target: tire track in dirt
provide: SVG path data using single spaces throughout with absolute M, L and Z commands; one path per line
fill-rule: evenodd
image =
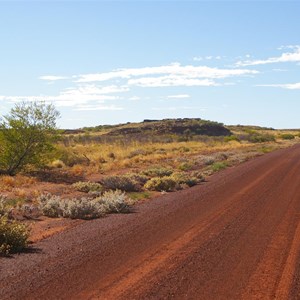
M 259 260 L 264 251 L 264 247 L 259 238 L 256 247 L 256 252 L 244 250 L 244 254 L 239 253 L 241 249 L 245 248 L 247 238 L 251 237 L 251 230 L 255 232 L 259 233 L 259 226 L 265 226 L 264 221 L 268 212 L 272 212 L 273 207 L 277 210 L 278 218 L 274 218 L 274 222 L 268 225 L 275 228 L 278 222 L 280 222 L 282 216 L 287 209 L 286 204 L 279 201 L 280 206 L 276 205 L 273 200 L 281 196 L 286 197 L 288 206 L 295 205 L 295 201 L 299 205 L 299 187 L 298 183 L 300 178 L 296 176 L 299 172 L 300 167 L 299 162 L 296 166 L 294 160 L 283 169 L 281 173 L 287 175 L 284 181 L 276 175 L 277 179 L 271 186 L 275 189 L 267 194 L 269 200 L 268 205 L 264 205 L 265 201 L 260 201 L 264 206 L 257 206 L 263 212 L 256 211 L 256 216 L 252 215 L 255 219 L 251 222 L 241 231 L 241 235 L 243 242 L 241 247 L 234 251 L 234 247 L 223 239 L 224 243 L 220 247 L 230 249 L 227 261 L 230 266 L 225 274 L 224 269 L 219 272 L 207 279 L 203 274 L 199 274 L 197 280 L 197 285 L 201 287 L 200 290 L 196 287 L 193 289 L 197 292 L 190 294 L 191 286 L 180 286 L 184 277 L 189 275 L 183 274 L 182 270 L 187 264 L 191 263 L 193 268 L 197 259 L 196 255 L 186 253 L 173 269 L 174 278 L 170 283 L 170 287 L 163 285 L 159 289 L 160 283 L 170 281 L 170 270 L 165 264 L 164 267 L 168 269 L 167 275 L 150 283 L 148 278 L 148 290 L 134 294 L 133 298 L 138 299 L 172 298 L 181 299 L 185 298 L 192 299 L 241 299 L 239 294 L 245 286 L 238 282 L 246 283 L 248 274 L 252 271 L 251 267 L 255 266 L 256 261 Z M 255 292 L 249 293 L 245 299 L 273 299 L 273 290 L 266 290 L 264 289 L 259 291 L 260 293 Z M 217 265 L 222 263 L 216 261 L 216 257 L 218 257 L 218 253 L 205 253 L 204 259 L 197 267 L 205 266 L 208 270 L 207 260 L 212 257 L 212 263 Z M 279 269 L 274 269 L 275 281 L 281 273 Z M 294 210 L 289 210 L 286 214 L 289 218 L 293 217 Z M 290 182 L 294 182 L 294 188 L 285 190 L 285 187 L 288 187 Z M 262 278 L 258 277 L 254 285 L 258 285 L 262 282 Z M 198 243 L 193 247 L 198 251 L 202 244 Z M 250 200 L 254 195 L 246 195 L 246 193 L 240 193 L 245 196 Z M 204 253 L 210 242 L 214 242 L 213 237 L 204 248 Z M 186 293 L 181 294 L 175 287 L 180 285 L 179 289 Z M 263 189 L 259 189 L 258 195 L 264 195 Z M 198 272 L 193 272 L 192 268 L 188 268 L 188 271 L 195 275 Z M 281 250 L 289 251 L 285 244 Z M 257 237 L 253 236 L 251 242 L 254 243 Z M 128 297 L 130 295 L 125 293 L 122 298 Z M 254 231 L 252 222 L 257 225 Z M 294 261 L 287 265 L 294 266 Z M 245 223 L 245 217 L 240 219 Z M 285 288 L 285 293 L 288 293 L 288 288 Z M 263 291 L 265 293 L 263 298 L 261 292 Z M 226 265 L 226 256 L 223 263 Z M 235 264 L 234 259 L 240 262 Z M 245 225 L 241 223 L 240 229 Z M 239 200 L 246 201 L 243 197 Z M 235 239 L 240 237 L 235 234 Z M 284 193 L 282 193 L 282 187 L 284 187 Z M 268 235 L 273 232 L 270 229 Z M 283 297 L 277 299 L 289 299 Z M 271 189 L 266 184 L 267 189 Z M 130 293 L 132 296 L 132 286 Z M 262 186 L 266 185 L 262 182 Z M 227 237 L 227 241 L 231 237 Z M 153 274 L 152 278 L 156 278 Z M 216 280 L 219 276 L 220 280 Z M 212 271 L 215 266 L 212 266 Z M 293 235 L 288 238 L 291 239 Z M 273 275 L 269 273 L 268 276 Z M 232 223 L 232 219 L 229 221 Z
M 218 220 L 227 213 L 234 214 L 239 213 L 243 206 L 249 205 L 249 202 L 244 202 L 241 208 L 240 201 L 240 196 L 246 194 L 278 168 L 282 165 L 276 165 L 271 168 L 259 176 L 255 180 L 245 187 L 235 193 L 228 203 L 224 201 L 224 206 L 217 211 L 215 211 L 203 222 L 194 226 L 181 236 L 170 243 L 165 245 L 158 251 L 152 255 L 148 253 L 147 256 L 139 259 L 139 265 L 128 266 L 123 270 L 118 270 L 115 275 L 111 277 L 106 285 L 99 282 L 98 292 L 96 291 L 91 291 L 80 294 L 78 297 L 84 299 L 91 299 L 95 298 L 108 299 L 116 299 L 121 296 L 124 289 L 131 289 L 141 280 L 153 272 L 161 272 L 160 267 L 175 254 L 192 241 L 197 236 L 201 235 L 211 227 Z M 101 291 L 100 295 L 96 296 L 99 291 Z M 222 227 L 226 225 L 226 223 L 222 223 Z M 115 287 L 111 289 L 112 283 Z M 131 292 L 131 298 L 132 296 L 132 290 Z

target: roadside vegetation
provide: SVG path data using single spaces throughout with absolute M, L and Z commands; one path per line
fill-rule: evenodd
M 10 114 L 4 116 L 0 124 L 0 254 L 5 255 L 22 250 L 28 245 L 29 225 L 34 228 L 42 223 L 54 218 L 75 219 L 90 219 L 99 218 L 111 213 L 129 213 L 135 202 L 152 198 L 163 193 L 176 191 L 204 183 L 211 174 L 233 166 L 252 158 L 299 142 L 300 138 L 299 130 L 277 130 L 252 126 L 225 126 L 219 123 L 196 119 L 188 119 L 146 120 L 141 123 L 130 123 L 113 126 L 100 126 L 75 130 L 57 130 L 55 121 L 59 115 L 53 106 L 42 103 L 22 103 L 11 110 Z

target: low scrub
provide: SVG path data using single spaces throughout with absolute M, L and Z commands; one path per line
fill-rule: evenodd
M 189 174 L 183 173 L 177 172 L 179 173 L 175 173 L 171 176 L 180 187 L 184 187 L 182 186 L 186 185 L 190 187 L 191 187 L 195 185 L 200 181 L 195 177 L 190 176 Z
M 145 175 L 141 174 L 128 173 L 126 176 L 130 178 L 135 181 L 141 185 L 144 185 L 149 179 L 149 177 Z
M 215 162 L 215 163 L 211 165 L 212 170 L 215 172 L 219 171 L 226 168 L 228 165 L 226 162 Z
M 151 152 L 144 149 L 138 149 L 131 151 L 128 156 L 128 158 L 132 158 L 136 156 L 145 156 L 150 154 Z
M 130 208 L 129 204 L 128 203 L 128 199 L 126 195 L 122 192 L 118 190 L 114 191 L 106 192 L 101 197 L 97 198 L 94 200 L 105 207 L 106 213 L 125 213 L 129 212 Z
M 95 192 L 102 192 L 103 190 L 103 186 L 101 184 L 93 182 L 85 182 L 79 181 L 81 182 L 77 182 L 72 185 L 77 191 L 86 192 L 84 193 Z
M 186 187 L 191 187 L 203 181 L 204 181 L 204 179 L 203 175 L 198 172 L 187 173 L 183 172 L 176 172 L 171 175 L 172 176 L 157 177 L 151 178 L 144 186 L 144 188 L 148 190 L 159 191 L 164 191 L 169 192 L 179 190 Z
M 147 176 L 152 177 L 161 177 L 170 176 L 173 172 L 173 170 L 168 168 L 149 168 L 151 169 L 144 170 L 142 173 Z
M 137 180 L 137 179 L 132 176 L 124 175 L 113 175 L 115 176 L 110 176 L 104 177 L 101 181 L 102 184 L 105 189 L 110 190 L 119 190 L 127 192 L 136 192 L 141 191 L 141 185 Z
M 40 200 L 40 208 L 43 214 L 49 217 L 61 217 L 75 219 L 87 219 L 98 218 L 104 215 L 106 211 L 104 206 L 93 200 L 84 197 L 77 199 L 78 198 L 68 199 L 62 199 L 58 196 L 55 196 L 50 194 L 46 194 L 41 196 L 39 200 Z
M 295 138 L 296 137 L 292 134 L 281 134 L 280 137 L 281 139 L 286 140 L 291 140 Z
M 239 142 L 240 140 L 237 136 L 233 135 L 229 135 L 231 136 L 225 136 L 224 138 L 224 142 L 228 142 L 235 141 Z
M 261 134 L 255 133 L 257 134 L 250 134 L 248 138 L 249 141 L 253 143 L 259 143 L 268 142 L 272 142 L 276 141 L 275 136 L 270 134 Z
M 178 167 L 179 170 L 184 171 L 192 170 L 195 164 L 194 164 L 190 162 L 183 162 L 185 163 L 181 163 Z
M 42 195 L 39 200 L 40 202 L 40 208 L 43 214 L 49 217 L 61 217 L 75 219 L 89 219 L 98 218 L 103 216 L 108 213 L 121 213 L 128 212 L 130 207 L 126 195 L 120 191 L 108 191 L 110 192 L 105 192 L 102 196 L 92 199 L 84 197 L 77 199 L 78 198 L 68 199 L 62 199 L 58 196 L 56 196 L 49 194 Z
M 175 179 L 169 176 L 165 176 L 163 177 L 155 177 L 150 179 L 144 186 L 146 189 L 156 191 L 165 191 L 167 192 L 174 191 L 176 188 L 177 183 Z
M 1 217 L 0 220 L 0 255 L 7 255 L 11 253 L 14 253 L 22 251 L 27 245 L 28 242 L 29 232 L 28 228 L 25 225 L 15 221 L 11 221 L 9 220 L 5 217 Z
M 7 200 L 6 196 L 0 194 L 0 217 L 2 217 L 8 215 L 10 210 L 9 209 L 7 205 Z
M 200 171 L 194 171 L 190 173 L 190 176 L 197 179 L 197 182 L 200 183 L 205 181 L 205 178 L 202 172 Z

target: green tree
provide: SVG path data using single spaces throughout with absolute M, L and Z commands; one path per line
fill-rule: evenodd
M 0 122 L 0 173 L 5 174 L 14 175 L 28 165 L 35 165 L 40 164 L 44 157 L 53 149 L 53 145 L 56 129 L 56 121 L 59 116 L 59 113 L 52 104 L 47 104 L 43 102 L 22 102 L 11 109 L 10 113 L 2 118 Z

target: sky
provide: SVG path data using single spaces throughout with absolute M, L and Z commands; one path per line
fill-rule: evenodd
M 300 1 L 63 1 L 0 1 L 0 115 L 5 115 L 19 101 L 44 101 L 53 103 L 61 114 L 58 124 L 60 128 L 71 128 L 141 121 L 145 119 L 184 118 L 201 118 L 229 124 L 257 125 L 278 128 L 300 128 Z

